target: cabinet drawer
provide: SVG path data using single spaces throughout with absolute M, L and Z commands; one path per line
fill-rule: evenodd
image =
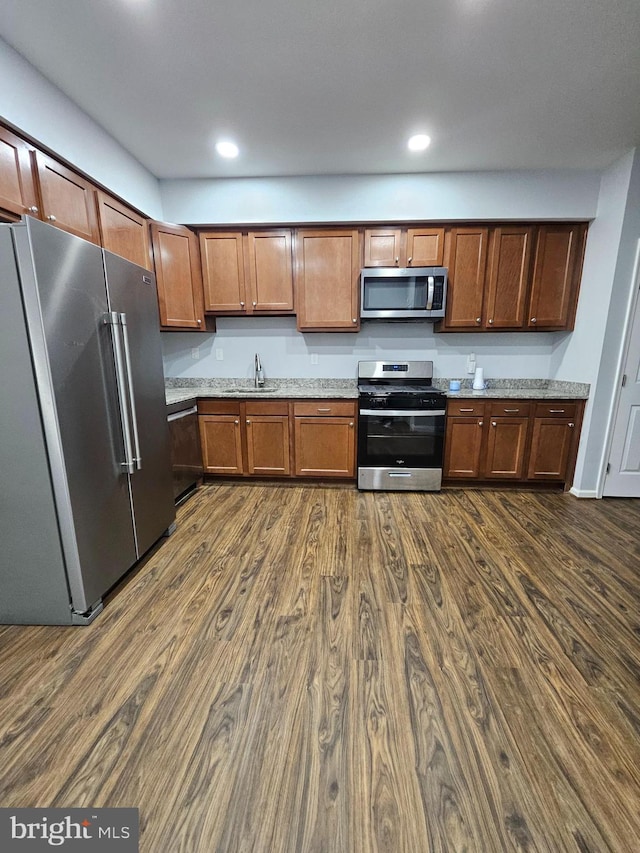
M 318 416 L 325 417 L 336 416 L 355 417 L 356 411 L 356 405 L 354 401 L 316 400 L 316 401 L 294 402 L 294 416 Z
M 530 402 L 525 402 L 518 400 L 503 400 L 499 401 L 492 401 L 489 406 L 489 417 L 529 417 L 531 406 Z
M 535 407 L 535 417 L 541 417 L 546 418 L 551 417 L 568 418 L 575 419 L 577 412 L 577 403 L 574 402 L 552 401 L 551 402 L 537 403 Z
M 485 414 L 485 401 L 478 402 L 470 400 L 453 401 L 449 400 L 447 406 L 447 415 L 450 416 L 474 417 Z
M 240 412 L 240 403 L 234 400 L 232 401 L 225 400 L 214 399 L 210 400 L 198 400 L 198 414 L 226 414 L 239 416 Z
M 245 407 L 246 415 L 263 415 L 288 416 L 288 401 L 284 400 L 274 401 L 252 400 L 246 402 Z

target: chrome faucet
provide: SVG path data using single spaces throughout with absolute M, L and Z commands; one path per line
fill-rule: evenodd
M 254 387 L 259 388 L 264 387 L 265 379 L 263 369 L 261 363 L 260 356 L 256 352 L 254 362 Z

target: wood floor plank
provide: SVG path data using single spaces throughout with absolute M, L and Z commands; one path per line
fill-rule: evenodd
M 568 494 L 450 489 L 437 494 L 363 492 L 335 486 L 218 483 L 205 486 L 178 511 L 178 528 L 109 597 L 103 614 L 88 628 L 0 626 L 0 804 L 10 806 L 134 806 L 140 808 L 142 853 L 172 850 L 188 853 L 503 853 L 637 853 L 640 826 L 640 500 L 579 501 Z

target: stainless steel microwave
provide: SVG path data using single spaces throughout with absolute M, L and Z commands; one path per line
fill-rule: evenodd
M 447 267 L 417 267 L 415 268 L 367 268 L 361 270 L 361 308 L 360 315 L 362 319 L 414 320 L 443 318 L 445 314 L 447 286 Z

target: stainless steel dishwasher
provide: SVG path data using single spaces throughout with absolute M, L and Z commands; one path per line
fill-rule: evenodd
M 203 468 L 198 424 L 197 407 L 195 399 L 167 405 L 167 416 L 171 440 L 174 500 L 177 505 L 185 500 L 195 491 L 203 476 Z

